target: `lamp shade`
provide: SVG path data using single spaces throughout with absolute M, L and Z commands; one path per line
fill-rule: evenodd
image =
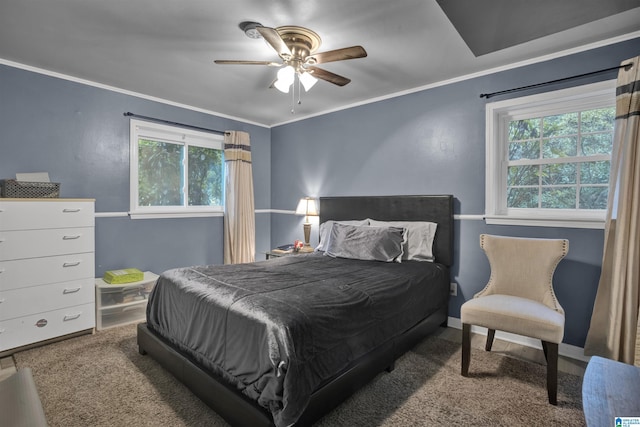
M 311 216 L 318 216 L 318 211 L 315 199 L 308 197 L 304 197 L 306 198 L 301 198 L 296 209 L 296 214 L 300 215 Z

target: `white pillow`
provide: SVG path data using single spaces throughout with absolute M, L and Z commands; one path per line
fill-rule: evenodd
M 326 221 L 320 225 L 319 230 L 320 241 L 319 245 L 314 249 L 317 251 L 326 251 L 330 237 L 332 228 L 334 223 L 338 223 L 346 225 L 365 226 L 370 224 L 368 219 L 363 220 L 354 220 L 336 221 L 330 220 Z
M 369 225 L 379 227 L 399 227 L 407 229 L 406 239 L 408 239 L 404 248 L 402 260 L 430 261 L 434 260 L 432 249 L 435 235 L 437 227 L 437 223 L 417 221 L 378 221 L 373 219 L 369 219 Z

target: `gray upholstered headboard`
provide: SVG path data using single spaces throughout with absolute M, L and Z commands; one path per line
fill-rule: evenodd
M 451 266 L 453 261 L 453 195 L 414 195 L 410 196 L 360 196 L 320 197 L 320 223 L 330 220 L 346 220 L 370 218 L 383 221 L 430 221 L 438 224 L 434 244 L 433 251 L 437 262 Z

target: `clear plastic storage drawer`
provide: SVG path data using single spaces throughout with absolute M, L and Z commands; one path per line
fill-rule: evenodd
M 146 308 L 148 296 L 152 291 L 156 281 L 159 276 L 147 270 L 142 281 L 123 284 L 109 284 L 100 278 L 96 278 L 96 328 L 100 330 L 115 326 L 144 321 L 146 314 Z

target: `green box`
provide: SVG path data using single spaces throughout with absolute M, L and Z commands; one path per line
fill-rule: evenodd
M 113 284 L 123 284 L 135 282 L 143 280 L 144 274 L 143 272 L 135 268 L 129 268 L 125 269 L 106 271 L 104 275 L 103 279 L 106 283 Z

